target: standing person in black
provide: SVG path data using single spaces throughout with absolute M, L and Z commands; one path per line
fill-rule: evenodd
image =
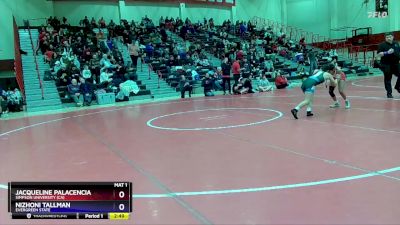
M 228 61 L 228 57 L 226 55 L 223 60 L 221 65 L 222 73 L 222 83 L 224 95 L 226 95 L 226 83 L 228 83 L 228 86 L 229 94 L 232 94 L 231 89 L 231 84 L 230 82 L 231 78 L 230 76 L 231 66 Z
M 384 74 L 384 80 L 385 88 L 387 92 L 387 98 L 393 98 L 392 93 L 392 86 L 391 82 L 393 74 L 399 77 L 400 76 L 399 72 L 400 48 L 399 43 L 393 41 L 394 37 L 392 33 L 385 33 L 385 42 L 380 44 L 377 51 L 379 56 L 381 56 L 381 69 Z M 400 94 L 400 80 L 398 77 L 395 88 Z
M 185 98 L 185 93 L 186 91 L 189 92 L 189 97 L 190 99 L 193 87 L 190 83 L 191 82 L 185 79 L 187 78 L 183 75 L 181 75 L 181 79 L 179 83 L 179 87 L 181 92 L 181 98 Z

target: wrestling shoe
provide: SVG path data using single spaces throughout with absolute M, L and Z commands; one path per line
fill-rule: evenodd
M 299 111 L 295 109 L 292 109 L 291 112 L 294 118 L 297 119 L 298 119 L 297 112 Z

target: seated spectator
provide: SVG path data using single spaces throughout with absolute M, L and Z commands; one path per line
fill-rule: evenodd
M 51 44 L 50 46 L 46 51 L 44 55 L 45 55 L 45 60 L 47 63 L 51 63 L 49 62 L 53 59 L 54 51 L 52 50 L 53 48 L 53 47 Z
M 96 19 L 95 21 L 94 17 L 92 17 L 91 22 L 92 29 L 93 28 L 97 28 L 98 27 L 97 24 Z
M 100 84 L 105 85 L 103 84 L 107 84 L 111 82 L 112 82 L 113 78 L 110 78 L 114 75 L 113 74 L 109 69 L 102 68 L 101 70 L 100 77 Z
M 246 93 L 254 93 L 253 87 L 252 84 L 252 76 L 251 76 L 247 78 L 242 78 L 243 82 L 243 87 L 248 90 L 247 91 Z
M 62 69 L 58 71 L 57 76 L 57 82 L 58 86 L 65 86 L 69 84 L 71 79 L 71 78 L 68 72 L 67 72 L 65 68 L 62 68 Z
M 288 86 L 288 82 L 287 78 L 279 73 L 278 73 L 275 80 L 275 84 L 278 90 L 279 89 L 283 89 L 287 87 Z
M 106 54 L 103 54 L 103 56 L 101 60 L 100 61 L 100 66 L 104 68 L 115 68 L 115 64 L 114 66 L 111 62 L 111 58 Z
M 258 82 L 258 88 L 259 92 L 267 92 L 273 90 L 273 85 L 271 85 L 267 78 L 265 74 L 263 74 L 261 78 Z
M 68 87 L 68 91 L 69 97 L 73 99 L 77 106 L 79 107 L 83 105 L 83 98 L 81 94 L 81 92 L 80 85 L 78 84 L 76 79 L 72 79 L 71 82 L 72 83 L 67 86 Z
M 102 16 L 101 19 L 99 21 L 100 28 L 106 28 L 106 24 L 104 19 Z
M 62 67 L 60 61 L 56 61 L 54 67 L 52 68 L 53 74 L 54 75 L 56 75 L 58 72 Z
M 306 47 L 305 37 L 302 37 L 299 41 L 299 46 L 300 44 L 301 49 L 305 49 Z
M 65 52 L 61 54 L 63 55 L 62 56 L 59 61 L 60 61 L 62 67 L 69 68 L 70 68 L 71 61 L 70 60 L 67 53 Z
M 177 66 L 177 63 L 174 57 L 174 55 L 170 55 L 170 57 L 168 61 L 166 62 L 166 66 L 170 68 L 168 69 L 170 69 L 175 66 Z
M 90 105 L 92 101 L 93 95 L 93 87 L 91 83 L 86 81 L 85 79 L 81 77 L 80 80 L 80 92 L 83 96 L 83 105 L 91 106 Z
M 193 87 L 190 83 L 190 81 L 186 80 L 186 79 L 185 75 L 181 75 L 181 79 L 179 83 L 179 86 L 181 94 L 181 98 L 185 98 L 185 93 L 186 91 L 189 93 L 189 97 L 190 99 Z
M 215 89 L 216 90 L 220 90 L 224 89 L 222 87 L 223 82 L 222 77 L 223 79 L 222 72 L 222 67 L 218 67 L 216 72 L 212 71 L 209 71 L 213 74 L 209 74 L 213 76 L 214 83 Z
M 205 59 L 201 59 L 198 63 L 199 66 L 203 66 L 204 67 L 210 66 L 209 60 L 206 58 Z
M 145 51 L 148 58 L 149 56 L 150 60 L 153 56 L 154 52 L 154 48 L 152 44 L 150 43 L 148 43 L 145 47 Z
M 71 77 L 71 79 L 75 79 L 79 80 L 79 79 L 81 72 L 76 66 L 73 66 L 70 71 Z
M 271 59 L 271 58 L 268 57 L 266 61 L 264 63 L 264 71 L 267 72 L 273 72 L 274 70 L 274 65 Z
M 232 90 L 233 88 L 233 93 L 236 94 L 246 94 L 249 90 L 249 89 L 244 87 L 244 83 L 245 79 L 241 78 L 238 82 L 233 85 Z
M 336 60 L 337 62 L 338 59 L 338 55 L 336 49 L 331 49 L 329 52 L 329 56 L 332 60 Z
M 6 112 L 7 110 L 6 92 L 3 90 L 1 86 L 0 87 L 0 116 L 1 118 L 2 114 Z
M 242 68 L 242 72 L 245 73 L 250 73 L 252 70 L 250 61 L 249 63 L 247 57 L 244 57 L 242 61 L 242 66 L 243 64 Z
M 137 94 L 140 90 L 140 88 L 136 85 L 138 84 L 134 81 L 134 77 L 132 76 L 130 76 L 128 80 L 124 82 L 119 85 L 119 91 L 117 95 L 116 96 L 116 101 L 129 101 L 130 92 L 131 93 Z
M 73 64 L 70 66 L 74 67 L 75 66 L 78 70 L 81 66 L 80 65 L 80 63 L 78 59 L 75 55 L 74 55 L 70 57 L 70 62 Z
M 84 68 L 82 71 L 82 77 L 87 80 L 87 79 L 91 79 L 92 77 L 91 71 L 89 69 L 88 64 L 87 66 L 85 63 Z
M 114 49 L 114 44 L 112 39 L 110 38 L 112 37 L 108 37 L 106 43 L 106 45 L 109 50 L 109 51 L 113 51 Z
M 85 63 L 90 63 L 90 61 L 92 58 L 92 54 L 90 48 L 86 48 L 83 53 L 82 59 L 81 62 L 87 64 Z
M 202 82 L 201 86 L 204 87 L 204 92 L 205 96 L 214 96 L 214 83 L 212 79 L 211 79 L 209 74 L 207 72 L 205 76 L 205 77 L 202 81 Z

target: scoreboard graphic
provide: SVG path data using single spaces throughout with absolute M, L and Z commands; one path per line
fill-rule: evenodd
M 123 220 L 129 219 L 132 209 L 132 182 L 8 182 L 8 211 L 13 219 L 100 219 Z

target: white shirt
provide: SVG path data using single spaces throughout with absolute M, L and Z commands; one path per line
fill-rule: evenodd
M 91 72 L 88 68 L 87 71 L 85 68 L 82 72 L 83 79 L 84 78 L 86 79 L 91 78 Z

